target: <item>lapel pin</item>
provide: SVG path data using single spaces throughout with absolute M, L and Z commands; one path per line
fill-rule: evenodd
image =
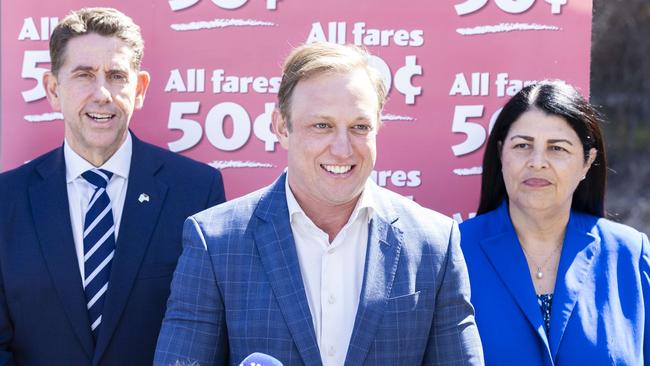
M 142 203 L 146 201 L 147 202 L 149 202 L 150 199 L 148 194 L 144 193 L 141 193 L 138 199 L 139 202 Z

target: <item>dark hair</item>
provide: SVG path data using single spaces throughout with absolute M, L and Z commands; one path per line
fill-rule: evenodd
M 573 87 L 561 81 L 546 80 L 525 87 L 510 99 L 503 108 L 496 121 L 488 139 L 483 161 L 480 202 L 477 215 L 496 209 L 507 196 L 502 170 L 500 150 L 510 128 L 525 112 L 535 109 L 550 115 L 560 117 L 566 121 L 577 134 L 583 146 L 585 163 L 589 157 L 589 151 L 594 147 L 597 151 L 597 155 L 585 178 L 579 184 L 573 194 L 572 209 L 600 217 L 605 217 L 604 203 L 606 183 L 606 158 L 604 142 L 600 126 L 601 117 L 594 107 L 582 97 L 580 93 Z
M 134 54 L 131 64 L 134 70 L 140 70 L 141 63 L 144 49 L 144 42 L 141 35 L 139 26 L 135 24 L 131 18 L 113 8 L 82 8 L 67 15 L 55 28 L 52 33 L 49 44 L 51 63 L 51 70 L 54 75 L 57 75 L 60 68 L 64 62 L 66 47 L 70 39 L 80 36 L 92 33 L 108 37 L 113 36 L 117 37 L 129 45 Z
M 331 72 L 349 72 L 357 68 L 364 69 L 375 88 L 380 113 L 385 103 L 387 91 L 381 74 L 374 68 L 370 66 L 369 61 L 370 54 L 363 48 L 353 45 L 342 45 L 326 42 L 317 42 L 300 46 L 293 50 L 284 63 L 281 82 L 278 93 L 278 107 L 287 124 L 287 128 L 291 132 L 290 103 L 293 92 L 299 81 L 315 76 Z

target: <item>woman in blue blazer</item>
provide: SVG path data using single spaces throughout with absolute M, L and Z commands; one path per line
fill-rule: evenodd
M 485 150 L 480 204 L 477 216 L 461 225 L 461 244 L 469 271 L 473 303 L 487 365 L 585 365 L 643 365 L 646 361 L 650 364 L 649 316 L 650 288 L 650 254 L 647 236 L 629 227 L 605 220 L 604 201 L 606 181 L 606 165 L 605 150 L 597 113 L 573 87 L 556 81 L 545 81 L 524 88 L 505 105 L 494 126 Z

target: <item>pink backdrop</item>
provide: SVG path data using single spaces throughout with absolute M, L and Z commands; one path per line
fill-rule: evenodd
M 317 40 L 362 44 L 377 56 L 374 60 L 390 85 L 389 101 L 384 112 L 384 125 L 379 135 L 378 160 L 373 177 L 381 185 L 413 198 L 421 204 L 464 220 L 477 208 L 482 152 L 490 121 L 507 99 L 527 81 L 556 77 L 578 86 L 588 95 L 592 0 L 413 0 L 406 2 L 383 0 L 195 0 L 81 1 L 1 0 L 1 122 L 0 168 L 9 170 L 61 144 L 63 129 L 61 117 L 52 114 L 39 81 L 44 69 L 50 68 L 47 47 L 50 29 L 72 9 L 85 6 L 114 6 L 132 17 L 142 28 L 146 44 L 143 68 L 151 73 L 152 81 L 143 109 L 135 114 L 130 126 L 140 138 L 223 169 L 228 199 L 239 196 L 270 183 L 286 165 L 286 154 L 270 133 L 270 111 L 274 108 L 282 61 L 294 45 Z

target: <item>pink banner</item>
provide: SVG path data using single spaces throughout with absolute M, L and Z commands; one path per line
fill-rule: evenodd
M 143 110 L 135 113 L 130 127 L 140 138 L 222 169 L 229 199 L 269 184 L 286 167 L 286 154 L 270 132 L 271 112 L 275 106 L 283 59 L 294 46 L 307 42 L 326 41 L 364 45 L 374 54 L 373 63 L 381 70 L 391 91 L 383 116 L 384 123 L 378 137 L 378 161 L 372 176 L 380 185 L 411 197 L 421 204 L 464 221 L 477 208 L 482 152 L 490 126 L 506 100 L 528 82 L 548 78 L 561 79 L 580 87 L 588 96 L 592 0 L 500 0 L 412 1 L 364 0 L 348 1 L 262 0 L 76 1 L 2 0 L 1 19 L 2 29 L 0 167 L 7 171 L 61 144 L 64 135 L 61 116 L 51 111 L 40 82 L 42 74 L 49 67 L 48 42 L 51 29 L 72 9 L 87 6 L 113 6 L 131 16 L 141 27 L 146 44 L 143 68 L 151 73 L 152 80 Z

